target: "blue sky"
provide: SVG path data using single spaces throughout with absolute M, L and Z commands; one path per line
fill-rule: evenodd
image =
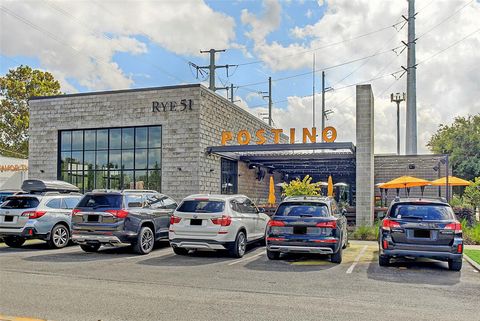
M 354 84 L 372 83 L 376 101 L 376 152 L 395 152 L 395 132 L 383 130 L 395 125 L 395 111 L 389 100 L 390 93 L 406 91 L 405 77 L 396 72 L 406 65 L 406 51 L 401 52 L 401 41 L 407 39 L 401 16 L 407 14 L 407 1 L 393 0 L 322 0 L 207 1 L 197 0 L 175 1 L 122 1 L 118 0 L 26 1 L 2 1 L 0 11 L 0 74 L 22 64 L 52 72 L 66 93 L 163 86 L 184 83 L 208 83 L 208 79 L 196 79 L 194 69 L 189 66 L 189 61 L 201 66 L 209 64 L 208 55 L 198 52 L 212 48 L 228 50 L 216 56 L 218 64 L 241 65 L 230 68 L 228 78 L 225 69 L 217 70 L 217 86 L 242 86 L 234 91 L 237 104 L 255 115 L 265 112 L 266 101 L 255 92 L 268 90 L 267 80 L 270 75 L 273 80 L 274 120 L 277 127 L 309 127 L 312 122 L 312 61 L 314 52 L 318 70 L 354 60 L 358 61 L 326 70 L 326 86 L 334 89 L 326 94 L 326 108 L 332 111 L 326 124 L 338 127 L 340 141 L 355 141 Z M 480 88 L 478 50 L 480 46 L 479 25 L 480 6 L 477 0 L 417 0 L 417 63 L 417 96 L 420 151 L 427 152 L 426 143 L 439 124 L 451 122 L 453 117 L 478 112 L 480 105 L 476 96 Z M 316 93 L 317 125 L 319 121 L 321 75 L 319 71 L 316 75 Z M 300 73 L 306 75 L 289 78 Z M 447 88 L 452 95 L 445 95 Z

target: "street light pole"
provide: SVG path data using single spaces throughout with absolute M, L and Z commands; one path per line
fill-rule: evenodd
M 397 155 L 400 155 L 400 103 L 403 101 L 405 101 L 406 96 L 404 92 L 402 95 L 399 93 L 393 94 L 392 92 L 391 97 L 391 102 L 396 102 L 397 106 Z

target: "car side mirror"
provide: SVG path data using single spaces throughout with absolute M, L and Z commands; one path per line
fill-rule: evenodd
M 143 206 L 142 202 L 132 202 L 128 203 L 128 208 L 141 208 Z

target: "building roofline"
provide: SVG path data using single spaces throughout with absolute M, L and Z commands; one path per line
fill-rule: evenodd
M 135 88 L 131 89 L 111 90 L 107 91 L 87 92 L 69 94 L 49 96 L 44 96 L 30 97 L 29 100 L 38 100 L 49 99 L 66 98 L 75 97 L 88 96 L 92 96 L 110 94 L 126 93 L 147 91 L 160 90 L 176 89 L 202 87 L 202 85 L 197 83 L 198 84 L 191 84 L 177 85 L 158 87 Z

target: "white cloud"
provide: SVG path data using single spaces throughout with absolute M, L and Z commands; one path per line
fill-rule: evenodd
M 311 9 L 308 9 L 305 14 L 305 16 L 309 19 L 312 17 L 313 13 Z
M 120 51 L 139 56 L 139 62 L 150 65 L 160 71 L 169 69 L 158 62 L 148 62 L 140 56 L 148 50 L 146 43 L 137 36 L 142 36 L 170 51 L 179 54 L 200 55 L 199 50 L 207 48 L 228 47 L 235 36 L 234 31 L 235 22 L 231 17 L 213 10 L 201 0 L 189 1 L 128 1 L 123 2 L 113 1 L 44 1 L 14 1 L 1 3 L 10 13 L 1 12 L 1 53 L 7 56 L 24 56 L 37 58 L 43 68 L 48 70 L 61 80 L 63 90 L 75 91 L 69 80 L 74 78 L 81 85 L 92 90 L 130 87 L 134 81 L 113 61 L 113 56 Z M 172 83 L 182 81 L 170 75 Z
M 480 14 L 480 3 L 474 2 L 437 27 L 434 26 L 470 1 L 442 1 L 441 5 L 429 6 L 429 0 L 423 0 L 416 3 L 418 14 L 416 18 L 417 46 L 417 93 L 418 153 L 429 152 L 425 145 L 440 123 L 451 123 L 455 116 L 479 113 L 480 103 L 476 96 L 480 89 L 480 65 L 477 52 L 480 47 L 480 31 L 454 47 L 427 61 L 422 61 L 478 29 L 478 18 Z M 268 33 L 262 32 L 263 37 L 251 37 L 255 44 L 254 53 L 273 71 L 291 70 L 312 67 L 312 53 L 298 54 L 303 51 L 325 47 L 317 52 L 316 57 L 318 69 L 385 51 L 400 45 L 402 40 L 406 40 L 406 26 L 398 33 L 393 27 L 352 41 L 344 41 L 376 30 L 402 20 L 401 15 L 406 15 L 407 2 L 374 0 L 331 1 L 323 17 L 313 24 L 291 28 L 290 33 L 299 41 L 283 45 L 275 41 L 267 42 Z M 399 57 L 390 52 L 338 68 L 327 70 L 327 85 L 337 88 L 356 83 L 369 83 L 368 79 L 383 75 L 388 76 L 371 82 L 375 97 L 375 136 L 377 153 L 394 153 L 396 149 L 396 107 L 389 99 L 390 92 L 406 92 L 406 75 L 400 80 L 392 84 L 394 78 L 386 74 L 400 69 L 406 65 L 406 51 Z M 327 106 L 336 110 L 329 122 L 339 128 L 339 140 L 354 140 L 355 98 L 354 87 L 327 93 Z M 278 124 L 287 128 L 292 124 L 296 127 L 311 127 L 311 98 L 290 97 L 287 109 L 274 112 L 274 118 Z M 405 104 L 403 102 L 401 113 L 401 143 L 404 151 Z M 250 23 L 253 32 L 259 27 Z M 327 45 L 338 42 L 343 43 L 333 46 Z M 279 16 L 282 9 L 275 9 Z M 351 73 L 345 80 L 337 82 Z M 344 100 L 342 105 L 334 107 Z M 431 29 L 426 35 L 420 36 Z

